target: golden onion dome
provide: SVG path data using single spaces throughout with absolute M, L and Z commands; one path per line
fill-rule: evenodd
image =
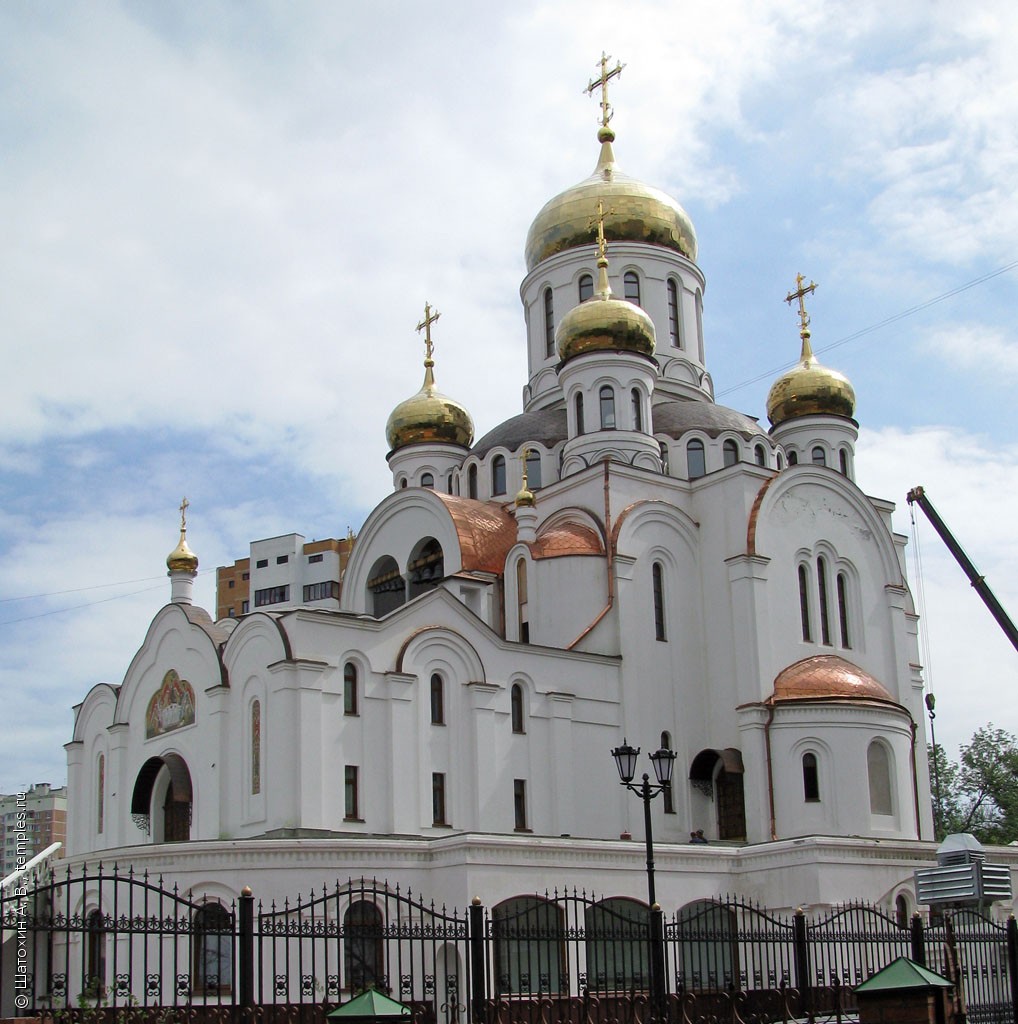
M 185 495 L 179 508 L 180 514 L 180 537 L 177 545 L 167 557 L 166 562 L 169 572 L 185 571 L 193 574 L 197 572 L 199 561 L 197 557 L 187 544 L 186 539 L 186 511 L 190 504 Z
M 565 361 L 582 354 L 595 351 L 626 351 L 652 357 L 657 339 L 653 322 L 643 309 L 631 302 L 614 298 L 608 284 L 606 259 L 602 256 L 599 262 L 599 281 L 597 290 L 591 298 L 569 310 L 560 321 L 555 334 L 556 347 L 561 360 Z
M 810 344 L 810 332 L 804 328 L 802 334 L 802 352 L 799 363 L 776 380 L 770 389 L 767 400 L 767 414 L 772 425 L 776 426 L 792 418 L 809 415 L 834 415 L 852 418 L 855 410 L 855 393 L 850 381 L 842 374 L 819 363 L 813 354 Z
M 696 234 L 691 219 L 678 203 L 664 192 L 617 171 L 612 145 L 616 133 L 604 124 L 598 132 L 601 149 L 597 166 L 591 176 L 551 199 L 540 211 L 530 227 L 525 245 L 525 259 L 528 272 L 544 260 L 560 252 L 596 242 L 597 200 L 602 200 L 605 206 L 604 231 L 609 241 L 643 242 L 673 249 L 694 262 L 697 256 Z
M 429 356 L 425 361 L 425 374 L 423 386 L 416 394 L 400 403 L 392 411 L 386 424 L 386 437 L 391 450 L 395 451 L 411 444 L 430 443 L 447 443 L 469 448 L 474 438 L 474 425 L 469 413 L 461 404 L 439 392 L 435 385 L 433 370 L 434 361 Z

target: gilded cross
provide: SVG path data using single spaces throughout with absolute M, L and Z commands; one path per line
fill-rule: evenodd
M 431 338 L 431 325 L 440 318 L 440 313 L 437 309 L 433 309 L 427 301 L 425 304 L 425 314 L 424 318 L 416 327 L 417 332 L 425 331 L 426 353 L 426 358 L 431 360 L 433 351 L 433 344 Z
M 522 465 L 522 490 L 528 490 L 528 482 L 527 461 L 532 450 L 529 446 L 525 446 L 522 451 L 520 457 Z
M 602 52 L 600 63 L 601 73 L 599 77 L 591 80 L 583 92 L 593 96 L 595 90 L 600 89 L 602 93 L 601 100 L 601 120 L 602 126 L 607 126 L 612 116 L 612 111 L 607 96 L 607 86 L 610 79 L 620 76 L 625 65 L 618 61 L 615 67 L 610 70 L 608 68 L 609 55 Z
M 789 293 L 786 297 L 785 301 L 790 304 L 797 299 L 799 304 L 799 313 L 801 325 L 800 333 L 807 332 L 810 320 L 805 308 L 804 299 L 805 295 L 814 293 L 817 286 L 817 284 L 811 281 L 808 285 L 804 285 L 805 277 L 799 272 L 796 279 L 797 287 L 796 291 Z
M 600 260 L 606 260 L 606 254 L 607 244 L 604 232 L 604 219 L 606 215 L 604 208 L 603 199 L 599 197 L 597 205 L 598 215 L 596 219 L 599 256 Z M 593 217 L 587 227 L 594 227 L 594 221 Z M 607 215 L 613 214 L 615 210 L 608 210 Z
M 182 532 L 186 530 L 186 511 L 190 504 L 185 495 L 179 507 L 181 518 L 181 525 L 180 527 Z

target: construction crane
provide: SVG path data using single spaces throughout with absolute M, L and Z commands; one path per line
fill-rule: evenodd
M 974 588 L 1016 650 L 1018 650 L 1018 629 L 999 602 L 986 582 L 958 543 L 925 494 L 923 487 L 917 486 L 908 492 L 907 501 L 909 505 L 918 504 L 951 553 L 959 564 Z

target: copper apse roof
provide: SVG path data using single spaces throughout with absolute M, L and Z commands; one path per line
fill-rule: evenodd
M 773 692 L 767 702 L 800 701 L 863 700 L 898 705 L 889 691 L 876 679 L 857 666 L 840 657 L 832 655 L 818 655 L 801 660 L 784 669 L 775 679 Z

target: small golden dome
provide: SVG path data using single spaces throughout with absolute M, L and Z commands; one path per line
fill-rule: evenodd
M 536 499 L 534 494 L 525 483 L 515 497 L 515 507 L 519 508 L 524 507 L 532 508 L 536 506 Z
M 632 241 L 660 245 L 677 251 L 693 262 L 697 256 L 696 234 L 690 218 L 678 203 L 664 192 L 616 170 L 612 142 L 615 136 L 611 128 L 603 125 L 598 132 L 601 148 L 599 160 L 591 176 L 551 199 L 540 211 L 530 227 L 525 245 L 525 259 L 528 272 L 550 256 L 576 247 L 596 243 L 597 200 L 603 200 L 605 206 L 604 231 L 609 241 Z
M 186 539 L 186 511 L 190 504 L 185 496 L 179 508 L 180 514 L 180 539 L 174 550 L 167 557 L 166 562 L 169 572 L 186 571 L 193 574 L 197 572 L 199 561 L 197 557 L 187 544 Z
M 467 447 L 471 445 L 474 434 L 474 425 L 468 412 L 461 404 L 439 392 L 435 385 L 433 373 L 433 360 L 426 358 L 424 382 L 419 392 L 397 405 L 389 416 L 386 427 L 386 437 L 391 450 L 395 451 L 408 445 L 422 443 L 447 443 Z
M 657 339 L 653 322 L 643 309 L 631 302 L 614 298 L 608 285 L 606 257 L 602 254 L 605 238 L 601 235 L 602 255 L 598 262 L 599 270 L 598 288 L 592 297 L 569 310 L 559 323 L 555 337 L 557 350 L 561 360 L 565 361 L 575 356 L 594 351 L 626 351 L 652 357 Z
M 855 393 L 850 381 L 841 373 L 821 365 L 813 354 L 809 342 L 809 330 L 802 332 L 803 347 L 800 362 L 776 380 L 770 389 L 767 400 L 767 413 L 773 427 L 793 418 L 808 415 L 834 415 L 853 418 L 855 406 Z

